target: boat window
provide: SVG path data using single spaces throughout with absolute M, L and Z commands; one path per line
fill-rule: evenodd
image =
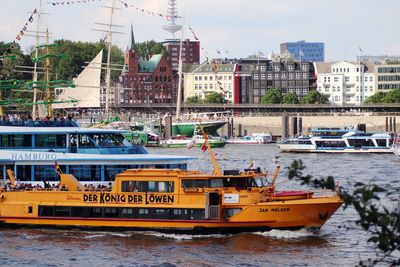
M 31 167 L 34 167 L 35 176 L 35 181 L 40 181 L 44 180 L 49 181 L 59 181 L 59 178 L 56 172 L 55 173 L 54 165 L 38 165 L 34 166 Z M 65 166 L 63 165 L 64 166 L 60 166 L 61 170 L 65 173 Z M 27 178 L 20 176 L 19 177 L 19 173 L 18 176 L 21 181 Z
M 31 148 L 32 146 L 32 139 L 31 135 L 26 135 L 18 134 L 20 135 L 14 134 L 16 135 L 10 134 L 4 134 L 0 136 L 0 147 L 5 148 L 13 147 L 17 148 L 21 148 L 26 147 Z
M 59 217 L 69 217 L 70 215 L 70 207 L 56 206 L 54 209 L 54 216 Z
M 70 165 L 69 169 L 69 173 L 75 176 L 78 180 L 87 181 L 100 181 L 101 179 L 101 166 L 99 165 Z M 54 173 L 54 169 L 53 167 L 53 171 Z
M 95 147 L 96 145 L 94 141 L 91 136 L 92 135 L 86 134 L 81 134 L 79 140 L 79 147 Z
M 93 207 L 95 208 L 89 208 L 89 217 L 102 217 L 102 208 L 98 207 Z
M 45 206 L 40 206 L 39 209 L 39 216 L 54 216 L 53 209 L 53 207 Z
M 210 187 L 212 188 L 216 188 L 223 187 L 223 183 L 222 179 L 211 179 L 210 182 Z
M 209 184 L 210 181 L 207 179 L 183 179 L 182 182 L 182 187 L 185 188 L 203 188 L 210 187 Z
M 174 182 L 172 181 L 122 181 L 121 188 L 122 188 L 122 192 L 174 192 Z
M 106 218 L 113 218 L 152 219 L 162 219 L 183 220 L 181 219 L 190 220 L 205 220 L 205 209 L 184 209 L 162 208 L 136 208 L 114 207 L 78 207 L 74 206 L 70 207 L 66 206 L 39 206 L 39 216 L 69 217 Z M 237 207 L 225 212 L 231 216 L 240 211 Z
M 40 148 L 51 148 L 60 147 L 65 148 L 66 146 L 66 135 L 64 134 L 41 134 L 39 135 L 35 135 L 35 147 Z
M 107 147 L 122 146 L 126 146 L 126 144 L 124 142 L 124 138 L 122 134 L 119 134 L 113 133 L 111 134 L 93 134 L 93 139 L 97 146 L 102 147 Z
M 228 218 L 233 216 L 238 213 L 243 209 L 240 208 L 225 208 L 223 211 L 225 219 L 226 218 Z
M 379 146 L 383 147 L 387 147 L 386 140 L 387 139 L 376 139 L 376 141 L 378 145 Z
M 133 212 L 135 211 L 135 209 L 129 208 L 122 208 L 121 213 L 121 217 L 128 218 L 130 218 L 137 217 L 137 213 Z
M 118 217 L 118 212 L 117 208 L 104 208 L 104 217 L 110 218 L 114 218 Z
M 261 177 L 257 177 L 259 178 L 254 178 L 253 181 L 255 182 L 255 186 L 258 187 L 263 187 L 268 186 L 268 185 L 267 181 L 263 178 Z

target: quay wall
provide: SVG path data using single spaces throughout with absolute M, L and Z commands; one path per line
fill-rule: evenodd
M 382 116 L 362 115 L 358 116 L 352 115 L 338 115 L 325 116 L 287 115 L 287 123 L 285 123 L 284 116 L 257 116 L 233 117 L 233 130 L 234 136 L 250 135 L 253 133 L 267 132 L 272 133 L 273 136 L 280 137 L 284 135 L 284 125 L 286 124 L 288 135 L 293 135 L 293 130 L 297 127 L 292 125 L 297 124 L 298 133 L 302 132 L 306 134 L 308 128 L 325 127 L 344 127 L 353 126 L 357 124 L 365 124 L 368 132 L 400 132 L 400 116 Z M 228 130 L 228 126 L 224 126 L 221 130 L 221 135 L 226 135 Z M 299 123 L 299 118 L 301 118 L 301 130 Z

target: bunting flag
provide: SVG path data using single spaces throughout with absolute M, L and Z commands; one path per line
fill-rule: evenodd
M 99 1 L 98 2 L 104 1 L 102 0 L 78 0 L 76 1 L 69 1 L 53 2 L 48 2 L 46 3 L 54 6 L 63 5 L 83 4 L 93 2 Z
M 16 42 L 16 40 L 19 41 L 25 33 L 25 31 L 27 31 L 29 24 L 33 23 L 34 19 L 33 15 L 37 14 L 37 10 L 36 7 L 30 16 L 27 21 L 22 28 L 15 38 L 15 40 L 13 42 L 13 46 L 15 46 Z
M 148 10 L 140 8 L 131 4 L 129 4 L 126 2 L 122 0 L 119 0 L 120 3 L 126 8 L 130 8 L 135 9 L 135 10 L 149 15 L 156 16 L 164 18 L 168 20 L 170 20 L 174 18 L 177 19 L 177 18 L 181 18 L 181 16 L 171 16 L 163 14 Z

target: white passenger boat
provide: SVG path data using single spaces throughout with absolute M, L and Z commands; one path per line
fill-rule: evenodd
M 339 153 L 392 153 L 391 149 L 392 137 L 387 133 L 367 133 L 362 131 L 331 128 L 326 128 L 324 129 L 317 129 L 311 130 L 310 136 L 303 136 L 295 138 L 289 138 L 278 143 L 278 148 L 283 152 L 310 152 Z
M 244 136 L 241 138 L 227 139 L 226 142 L 228 144 L 266 144 L 272 142 L 272 135 L 269 133 L 255 133 L 250 136 Z
M 121 135 L 128 131 L 108 129 L 86 128 L 77 127 L 75 121 L 51 121 L 47 122 L 37 121 L 24 122 L 9 123 L 5 126 L 0 126 L 0 162 L 9 164 L 18 179 L 25 182 L 35 182 L 44 179 L 48 181 L 58 181 L 57 176 L 54 171 L 55 160 L 64 173 L 76 176 L 80 181 L 105 182 L 115 178 L 116 174 L 130 168 L 160 168 L 173 169 L 178 168 L 187 169 L 187 162 L 192 157 L 178 156 L 150 155 L 143 146 L 130 143 Z M 0 172 L 0 178 L 5 177 L 5 169 Z

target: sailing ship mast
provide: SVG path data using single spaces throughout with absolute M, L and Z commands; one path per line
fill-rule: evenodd
M 108 52 L 107 55 L 106 70 L 105 85 L 106 83 L 105 94 L 106 94 L 105 99 L 105 113 L 107 118 L 109 117 L 110 101 L 109 97 L 111 90 L 111 62 L 110 64 L 111 58 L 112 38 L 112 34 L 114 33 L 121 34 L 125 34 L 122 32 L 118 32 L 113 30 L 114 27 L 120 27 L 122 28 L 123 26 L 113 24 L 114 14 L 115 10 L 120 10 L 121 8 L 116 7 L 115 4 L 115 0 L 112 0 L 112 5 L 110 6 L 102 6 L 102 7 L 111 9 L 110 10 L 110 19 L 108 24 L 102 23 L 95 23 L 95 24 L 107 27 L 107 30 L 97 29 L 93 29 L 94 31 L 98 31 L 107 33 Z

